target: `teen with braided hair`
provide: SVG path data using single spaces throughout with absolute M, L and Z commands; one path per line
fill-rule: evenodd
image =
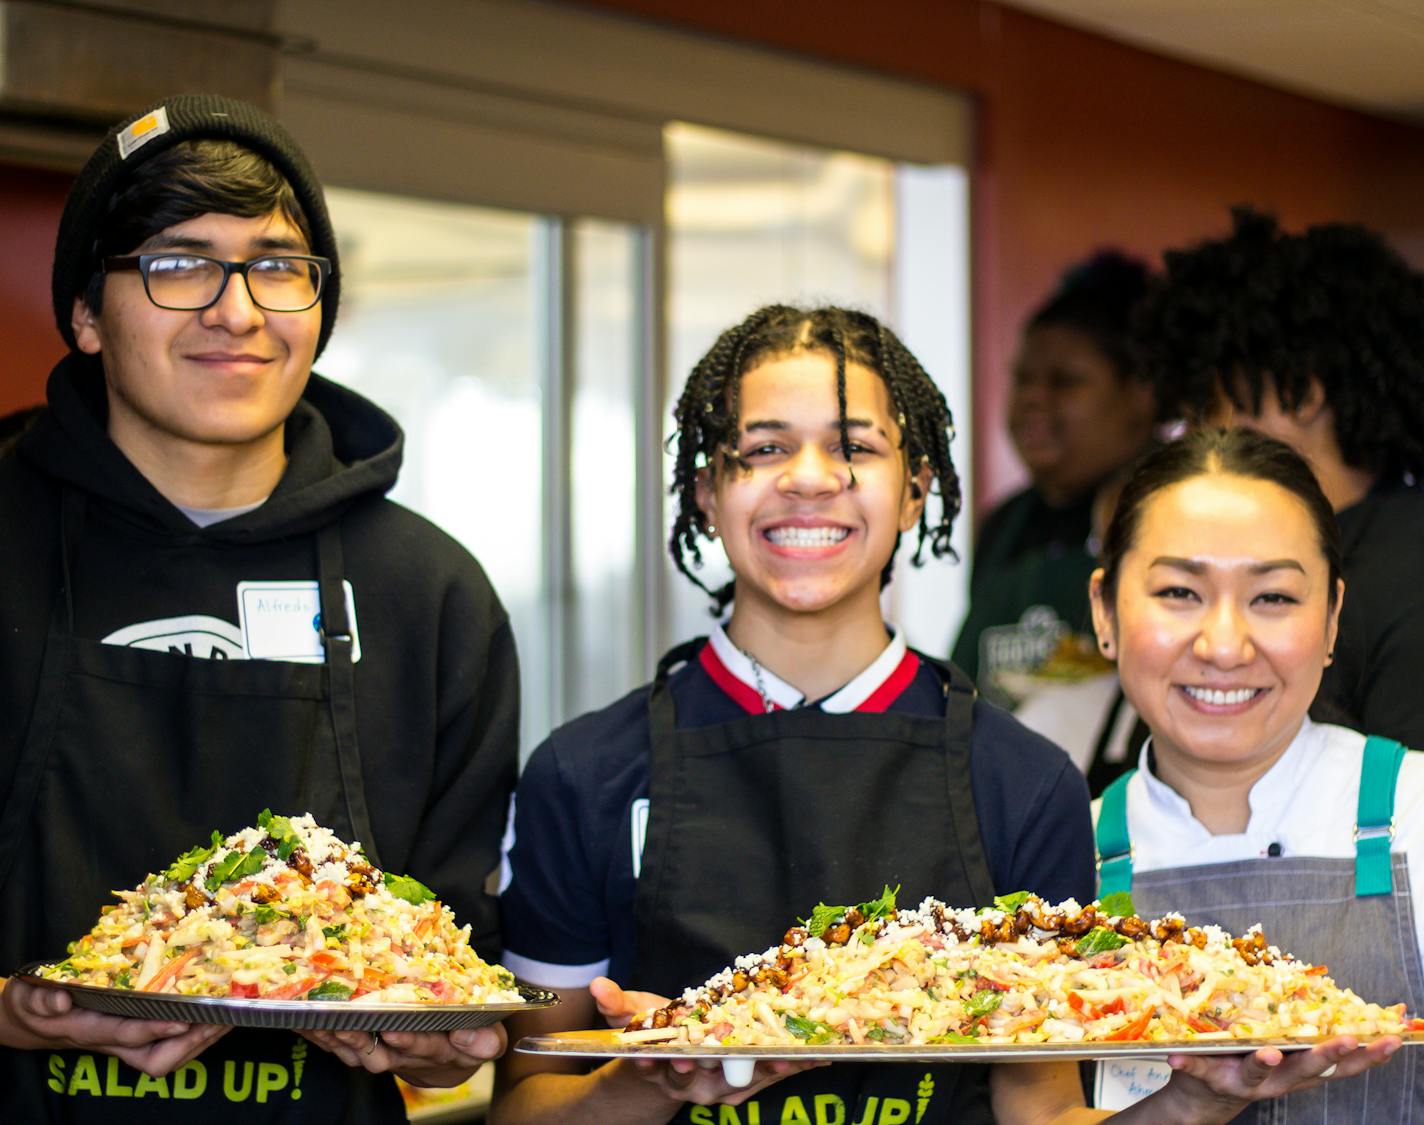
M 1308 459 L 1340 521 L 1344 573 L 1350 593 L 1341 613 L 1338 643 L 1311 711 L 1314 717 L 1424 747 L 1424 714 L 1415 680 L 1424 659 L 1424 525 L 1424 402 L 1424 275 L 1410 268 L 1378 235 L 1358 225 L 1330 223 L 1289 234 L 1259 210 L 1237 208 L 1230 236 L 1166 254 L 1164 281 L 1144 304 L 1135 333 L 1145 375 L 1152 377 L 1165 410 L 1198 423 L 1249 426 L 1287 443 Z
M 1051 899 L 1092 897 L 1093 873 L 1085 783 L 1063 753 L 976 695 L 962 672 L 914 652 L 882 620 L 879 600 L 901 534 L 918 527 L 918 546 L 944 555 L 960 494 L 949 450 L 951 416 L 933 382 L 890 330 L 862 312 L 773 306 L 728 329 L 694 370 L 679 401 L 672 556 L 695 582 L 701 536 L 721 538 L 735 583 L 710 593 L 726 623 L 664 657 L 653 684 L 561 729 L 534 753 L 519 787 L 501 898 L 506 964 L 525 980 L 561 991 L 562 1006 L 511 1020 L 510 1036 L 620 1022 L 779 938 L 792 917 L 816 902 L 859 902 L 888 881 L 909 904 L 931 893 L 956 903 L 988 903 L 993 895 L 1031 886 Z M 616 1060 L 595 1069 L 547 1056 L 508 1055 L 499 1074 L 493 1121 L 663 1123 L 888 1122 L 1097 1121 L 1105 1115 L 1084 1108 L 1076 1067 L 763 1064 L 744 1090 L 691 1061 Z M 1169 1097 L 1190 1110 L 1163 1118 L 1163 1098 L 1137 1112 L 1142 1120 L 1225 1121 L 1241 1102 L 1210 1094 L 1211 1113 L 1177 1083 Z M 1242 1064 L 1221 1060 L 1218 1086 Z

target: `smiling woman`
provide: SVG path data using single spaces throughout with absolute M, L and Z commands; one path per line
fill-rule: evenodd
M 1117 662 L 1124 692 L 1152 731 L 1138 768 L 1107 788 L 1096 820 L 1103 892 L 1130 889 L 1139 912 L 1181 911 L 1191 925 L 1218 925 L 1238 933 L 1259 922 L 1283 948 L 1330 969 L 1337 982 L 1358 992 L 1384 988 L 1417 1008 L 1423 999 L 1420 953 L 1424 932 L 1409 903 L 1422 892 L 1416 863 L 1424 843 L 1424 761 L 1393 743 L 1311 721 L 1307 713 L 1332 654 L 1343 599 L 1340 540 L 1332 509 L 1309 466 L 1287 446 L 1250 430 L 1201 430 L 1148 456 L 1125 486 L 1091 585 L 1094 624 L 1102 651 Z M 1402 1067 L 1361 1082 L 1332 1083 L 1328 1097 L 1317 1088 L 1288 1097 L 1291 1121 L 1416 1119 L 1424 1109 L 1424 1088 Z

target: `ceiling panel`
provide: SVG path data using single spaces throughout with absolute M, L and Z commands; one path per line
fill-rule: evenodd
M 1265 83 L 1388 116 L 1424 122 L 1424 0 L 1004 0 L 1010 6 L 1178 58 L 1251 77 Z

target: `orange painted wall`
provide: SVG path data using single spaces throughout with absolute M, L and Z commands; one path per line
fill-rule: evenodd
M 982 0 L 782 0 L 773 6 L 756 0 L 580 0 L 586 6 L 614 10 L 971 92 L 977 97 L 973 268 L 976 468 L 979 512 L 1024 479 L 1002 425 L 1008 372 L 1022 321 L 1068 263 L 1102 244 L 1146 254 L 1224 230 L 1228 205 L 1245 200 L 1272 207 L 1288 226 L 1329 219 L 1360 220 L 1382 229 L 1419 264 L 1424 264 L 1424 132 L 1132 48 Z
M 0 165 L 0 356 L 0 415 L 44 401 L 44 380 L 53 365 L 65 349 L 54 326 L 50 295 L 50 273 L 55 235 L 64 198 L 71 178 L 65 174 Z

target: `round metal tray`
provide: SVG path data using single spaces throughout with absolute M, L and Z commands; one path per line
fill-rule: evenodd
M 47 962 L 35 962 L 22 967 L 11 978 L 41 987 L 68 991 L 76 1006 L 122 1017 L 267 1029 L 303 1029 L 381 1031 L 448 1031 L 492 1025 L 517 1012 L 554 1006 L 560 1000 L 555 992 L 518 985 L 523 1002 L 480 1005 L 403 1004 L 366 1004 L 359 1001 L 272 1000 L 187 996 L 98 987 L 41 978 L 34 972 Z

